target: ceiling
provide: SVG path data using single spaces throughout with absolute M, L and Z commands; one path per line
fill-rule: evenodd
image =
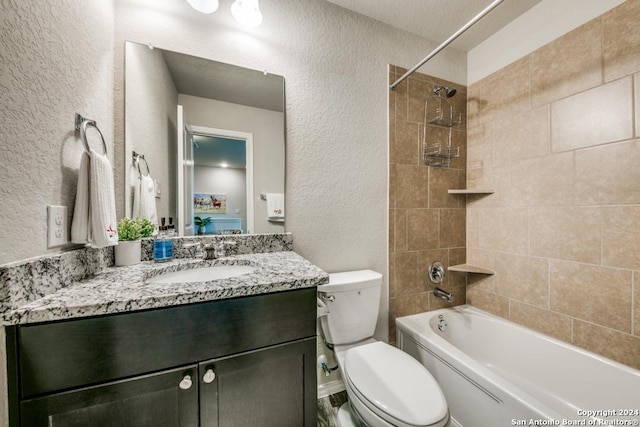
M 165 50 L 161 50 L 167 66 L 176 86 L 178 93 L 206 98 L 263 109 L 284 112 L 283 78 L 279 76 L 220 62 Z
M 326 0 L 333 3 L 382 22 L 440 43 L 446 40 L 490 4 L 493 0 L 345 0 Z M 451 46 L 464 51 L 469 51 L 490 36 L 541 1 L 542 0 L 506 0 L 457 39 Z
M 240 140 L 201 135 L 193 135 L 194 146 L 194 164 L 197 166 L 222 167 L 223 162 L 228 168 L 241 169 L 246 169 L 246 146 L 244 140 Z

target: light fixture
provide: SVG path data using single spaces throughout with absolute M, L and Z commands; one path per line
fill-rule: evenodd
M 262 15 L 260 11 L 258 0 L 235 0 L 231 7 L 231 11 L 234 18 L 241 24 L 251 28 L 259 26 L 262 22 Z
M 196 10 L 202 13 L 209 14 L 214 13 L 218 9 L 219 5 L 219 0 L 187 0 L 190 6 Z

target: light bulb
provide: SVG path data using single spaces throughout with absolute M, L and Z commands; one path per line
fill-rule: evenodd
M 231 11 L 234 18 L 242 25 L 253 28 L 259 26 L 262 22 L 262 15 L 260 11 L 258 0 L 235 0 L 231 7 Z
M 187 0 L 187 1 L 191 7 L 200 12 L 205 14 L 209 14 L 213 13 L 218 9 L 219 5 L 219 0 Z

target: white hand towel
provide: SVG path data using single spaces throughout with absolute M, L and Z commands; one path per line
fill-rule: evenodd
M 78 180 L 75 203 L 71 231 L 71 242 L 77 244 L 88 244 L 88 239 L 90 226 L 89 215 L 89 156 L 85 151 L 82 156 L 78 173 Z
M 155 197 L 155 187 L 154 180 L 148 175 L 146 176 L 141 176 L 134 190 L 134 196 L 132 218 L 141 218 L 148 219 L 152 224 L 157 225 L 157 215 Z
M 268 221 L 275 222 L 284 222 L 285 218 L 285 214 L 284 207 L 285 209 L 284 193 L 266 193 L 267 215 Z
M 90 197 L 90 219 L 91 229 L 89 241 L 91 247 L 97 248 L 114 245 L 118 244 L 114 187 L 113 170 L 110 162 L 107 156 L 91 150 L 90 157 L 89 177 L 90 185 L 89 193 Z

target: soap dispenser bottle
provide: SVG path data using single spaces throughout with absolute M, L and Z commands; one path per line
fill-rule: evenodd
M 165 224 L 165 219 L 163 216 L 161 219 L 161 224 L 159 228 L 159 232 L 154 242 L 154 262 L 163 262 L 170 261 L 173 257 L 173 241 L 169 235 L 168 228 Z

